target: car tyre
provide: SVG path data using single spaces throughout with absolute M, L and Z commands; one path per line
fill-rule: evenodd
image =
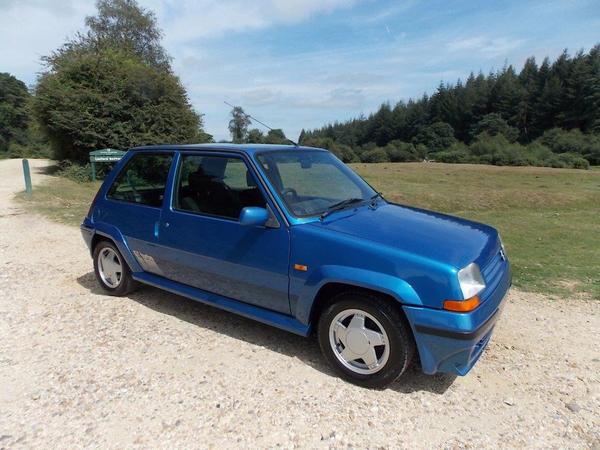
M 401 376 L 410 365 L 415 351 L 414 340 L 408 322 L 397 306 L 378 296 L 364 292 L 344 292 L 334 297 L 319 317 L 317 333 L 320 346 L 326 360 L 343 379 L 367 388 L 384 388 Z
M 122 255 L 114 244 L 108 241 L 102 240 L 95 246 L 93 254 L 94 269 L 95 275 L 100 285 L 109 295 L 116 296 L 123 296 L 132 292 L 137 286 L 136 281 L 132 278 L 130 268 Z

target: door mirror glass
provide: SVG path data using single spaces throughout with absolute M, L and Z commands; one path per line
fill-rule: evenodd
M 264 226 L 269 219 L 269 213 L 267 209 L 260 207 L 244 207 L 241 211 L 239 218 L 240 224 L 246 226 Z

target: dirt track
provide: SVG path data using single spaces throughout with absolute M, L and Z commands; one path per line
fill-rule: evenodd
M 152 288 L 143 288 L 125 299 L 103 296 L 93 277 L 91 261 L 77 228 L 57 224 L 22 212 L 12 200 L 13 193 L 24 188 L 19 160 L 0 161 L 0 448 L 30 447 L 61 448 L 90 447 L 114 448 L 273 447 L 429 447 L 474 448 L 486 447 L 589 448 L 600 449 L 600 302 L 577 299 L 551 299 L 514 290 L 486 353 L 467 377 L 425 376 L 413 370 L 384 392 L 367 390 L 345 383 L 333 375 L 321 357 L 316 343 Z M 43 181 L 43 161 L 32 161 L 34 184 Z

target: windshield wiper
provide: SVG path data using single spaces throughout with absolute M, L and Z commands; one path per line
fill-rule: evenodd
M 371 208 L 374 209 L 377 205 L 377 199 L 380 198 L 383 200 L 383 196 L 379 191 L 372 196 L 370 197 L 369 202 Z
M 379 198 L 383 199 L 383 195 L 379 192 L 375 193 L 372 197 L 371 195 L 370 200 L 371 202 L 377 199 L 378 198 Z
M 321 219 L 325 218 L 330 214 L 335 211 L 341 210 L 353 204 L 354 204 L 366 201 L 362 198 L 350 198 L 345 200 L 335 203 L 329 206 L 327 210 L 320 215 Z

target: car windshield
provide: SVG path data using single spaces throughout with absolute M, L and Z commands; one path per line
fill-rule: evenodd
M 371 187 L 338 159 L 329 152 L 314 150 L 302 150 L 266 152 L 258 155 L 258 159 L 270 181 L 286 204 L 288 208 L 295 216 L 304 217 L 323 214 L 335 208 L 367 201 L 377 195 Z

